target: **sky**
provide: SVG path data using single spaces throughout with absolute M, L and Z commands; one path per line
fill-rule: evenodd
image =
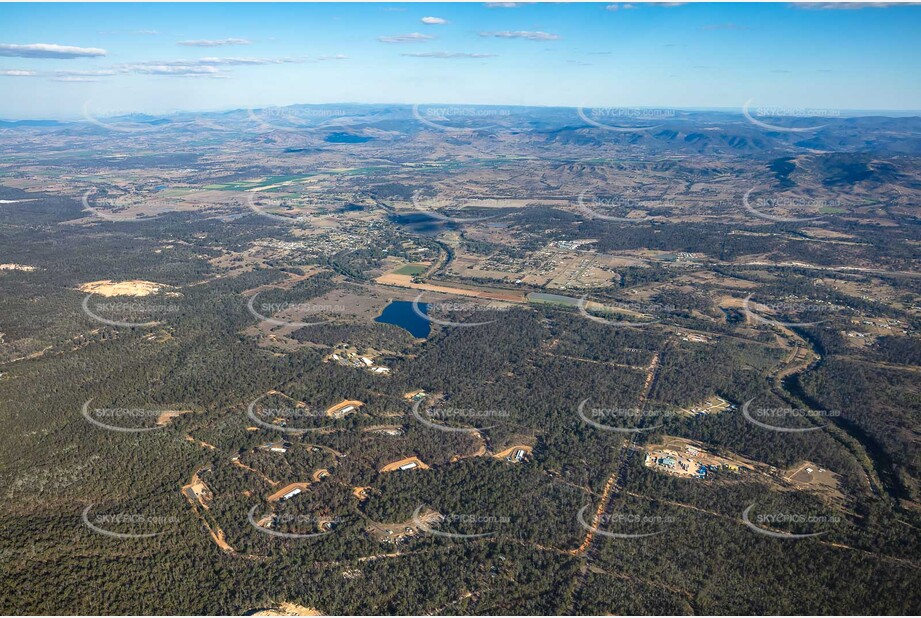
M 0 118 L 79 118 L 88 109 L 94 115 L 237 109 L 305 103 L 389 103 L 738 109 L 752 99 L 754 105 L 792 109 L 853 110 L 921 110 L 921 6 L 804 4 L 586 3 L 496 3 L 155 4 L 0 4 Z

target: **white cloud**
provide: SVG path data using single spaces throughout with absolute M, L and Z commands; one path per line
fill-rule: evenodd
M 544 41 L 557 40 L 561 37 L 558 35 L 541 31 L 500 31 L 498 32 L 480 32 L 479 36 L 484 37 L 488 37 L 512 39 L 523 39 L 535 41 Z
M 316 59 L 319 61 L 344 60 L 350 59 L 348 56 L 341 54 L 338 54 L 329 56 L 328 55 L 320 56 Z
M 488 2 L 484 4 L 488 8 L 518 8 L 528 4 L 534 4 L 531 2 Z
M 126 65 L 124 68 L 126 72 L 150 75 L 159 75 L 189 77 L 203 77 L 226 76 L 217 66 L 201 66 L 185 65 L 163 64 L 145 64 L 136 65 Z
M 460 52 L 454 52 L 437 51 L 433 52 L 404 53 L 402 56 L 422 58 L 452 59 L 459 58 L 486 58 L 495 57 L 497 54 L 470 53 Z
M 38 58 L 46 58 L 69 59 L 85 57 L 107 56 L 106 50 L 98 48 L 85 48 L 70 46 L 65 46 L 54 44 L 37 43 L 24 45 L 12 44 L 0 44 L 0 56 Z
M 33 71 L 23 70 L 0 70 L 0 75 L 6 76 L 19 77 L 23 77 L 34 76 L 37 74 Z
M 103 69 L 99 70 L 59 70 L 55 72 L 55 75 L 59 77 L 88 77 L 111 76 L 115 75 L 119 72 L 111 69 Z
M 223 57 L 206 57 L 191 60 L 149 61 L 117 65 L 114 69 L 113 74 L 136 74 L 187 77 L 202 77 L 225 78 L 230 76 L 223 68 L 235 66 L 259 66 L 303 63 L 306 59 L 296 58 Z M 342 59 L 339 57 L 324 57 L 320 59 Z
M 417 43 L 429 41 L 435 38 L 435 36 L 418 33 L 409 33 L 411 34 L 406 34 L 390 36 L 384 36 L 378 37 L 378 41 L 385 43 L 401 44 L 406 43 Z
M 51 81 L 57 82 L 70 83 L 90 83 L 102 81 L 95 78 L 88 77 L 70 76 L 65 76 L 63 77 L 59 77 L 51 78 Z
M 227 57 L 223 58 L 217 57 L 208 57 L 190 61 L 172 61 L 178 65 L 232 65 L 236 66 L 253 65 L 267 65 L 290 64 L 303 63 L 304 59 L 283 57 L 281 58 L 239 57 Z
M 426 17 L 422 17 L 420 21 L 424 24 L 431 25 L 444 25 L 449 22 L 445 19 L 437 17 L 427 16 Z
M 253 44 L 251 40 L 240 38 L 225 38 L 227 39 L 211 40 L 193 40 L 181 41 L 177 43 L 178 45 L 194 47 L 213 47 L 239 45 L 248 45 Z

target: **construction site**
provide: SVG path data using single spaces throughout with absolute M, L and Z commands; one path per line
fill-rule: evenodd
M 677 438 L 667 438 L 662 445 L 646 447 L 644 465 L 648 468 L 670 475 L 686 478 L 706 479 L 710 475 L 722 472 L 739 475 L 744 471 L 751 472 L 756 472 L 755 465 L 740 458 L 730 458 L 718 456 L 707 451 L 701 443 Z
M 417 457 L 411 456 L 384 465 L 380 470 L 381 473 L 399 471 L 403 472 L 416 469 L 427 469 L 431 468 Z
M 730 403 L 718 395 L 715 395 L 702 402 L 685 408 L 680 411 L 683 416 L 697 417 L 714 414 L 718 414 L 722 412 L 735 410 L 736 406 Z
M 330 407 L 326 411 L 326 416 L 336 419 L 339 419 L 355 412 L 365 404 L 363 402 L 356 400 L 343 400 L 343 401 Z
M 420 523 L 427 527 L 437 524 L 444 518 L 436 511 L 426 509 L 419 514 L 418 520 L 411 518 L 405 521 L 396 523 L 385 523 L 371 522 L 367 528 L 367 532 L 376 540 L 383 543 L 397 544 L 407 539 L 418 535 L 421 529 Z

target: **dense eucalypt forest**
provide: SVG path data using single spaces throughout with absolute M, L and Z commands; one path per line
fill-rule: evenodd
M 787 136 L 752 137 L 751 126 L 701 151 L 713 160 L 648 158 L 612 163 L 603 149 L 684 152 L 708 137 L 598 135 L 541 125 L 501 148 L 526 147 L 547 155 L 543 161 L 482 155 L 495 145 L 479 133 L 451 135 L 444 143 L 466 154 L 398 166 L 431 147 L 419 130 L 389 119 L 381 130 L 340 134 L 322 144 L 278 135 L 202 136 L 174 159 L 150 153 L 166 143 L 146 135 L 130 153 L 96 165 L 40 148 L 43 165 L 70 170 L 81 190 L 37 189 L 33 170 L 3 170 L 0 195 L 0 611 L 16 614 L 238 614 L 290 604 L 330 614 L 911 614 L 921 609 L 920 362 L 917 216 L 886 183 L 897 177 L 915 191 L 916 161 L 877 143 L 880 160 L 833 154 L 778 157 Z M 690 206 L 651 204 L 632 220 L 585 215 L 575 198 L 586 181 L 602 196 L 619 177 L 667 178 L 721 192 L 731 171 L 784 187 L 833 187 L 879 198 L 854 200 L 847 215 L 807 224 L 754 218 L 701 190 L 682 194 Z M 412 204 L 417 193 L 457 180 L 483 184 L 499 204 L 445 207 L 441 219 Z M 179 206 L 143 213 L 145 199 L 162 194 Z M 857 149 L 849 129 L 834 129 L 840 149 Z M 110 143 L 96 134 L 75 133 L 95 149 Z M 331 203 L 299 199 L 319 186 Z M 100 168 L 132 180 L 98 180 Z M 412 321 L 428 325 L 427 336 L 413 335 Z M 401 318 L 382 318 L 394 306 Z

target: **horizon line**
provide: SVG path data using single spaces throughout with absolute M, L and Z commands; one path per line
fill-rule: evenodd
M 744 115 L 744 106 L 732 107 L 689 106 L 635 105 L 533 105 L 486 103 L 446 103 L 442 102 L 420 103 L 375 103 L 342 101 L 323 103 L 292 103 L 284 105 L 265 105 L 242 107 L 203 109 L 177 109 L 163 112 L 127 111 L 98 115 L 103 118 L 113 118 L 136 115 L 142 115 L 156 117 L 167 117 L 185 114 L 213 114 L 243 112 L 251 110 L 280 109 L 302 106 L 319 107 L 343 106 L 360 107 L 406 107 L 411 108 L 415 105 L 468 107 L 475 108 L 505 108 L 525 110 L 532 109 L 552 110 L 607 109 L 656 110 L 675 112 L 702 113 L 710 112 Z M 760 105 L 759 107 L 776 110 L 829 111 L 828 115 L 814 117 L 839 118 L 858 117 L 876 115 L 898 115 L 906 117 L 921 116 L 921 109 L 843 109 L 813 106 L 771 105 Z M 86 121 L 85 115 L 76 114 L 71 116 L 29 117 L 0 116 L 0 122 L 49 122 L 74 123 Z M 790 117 L 813 117 L 808 115 L 798 116 L 790 113 Z

